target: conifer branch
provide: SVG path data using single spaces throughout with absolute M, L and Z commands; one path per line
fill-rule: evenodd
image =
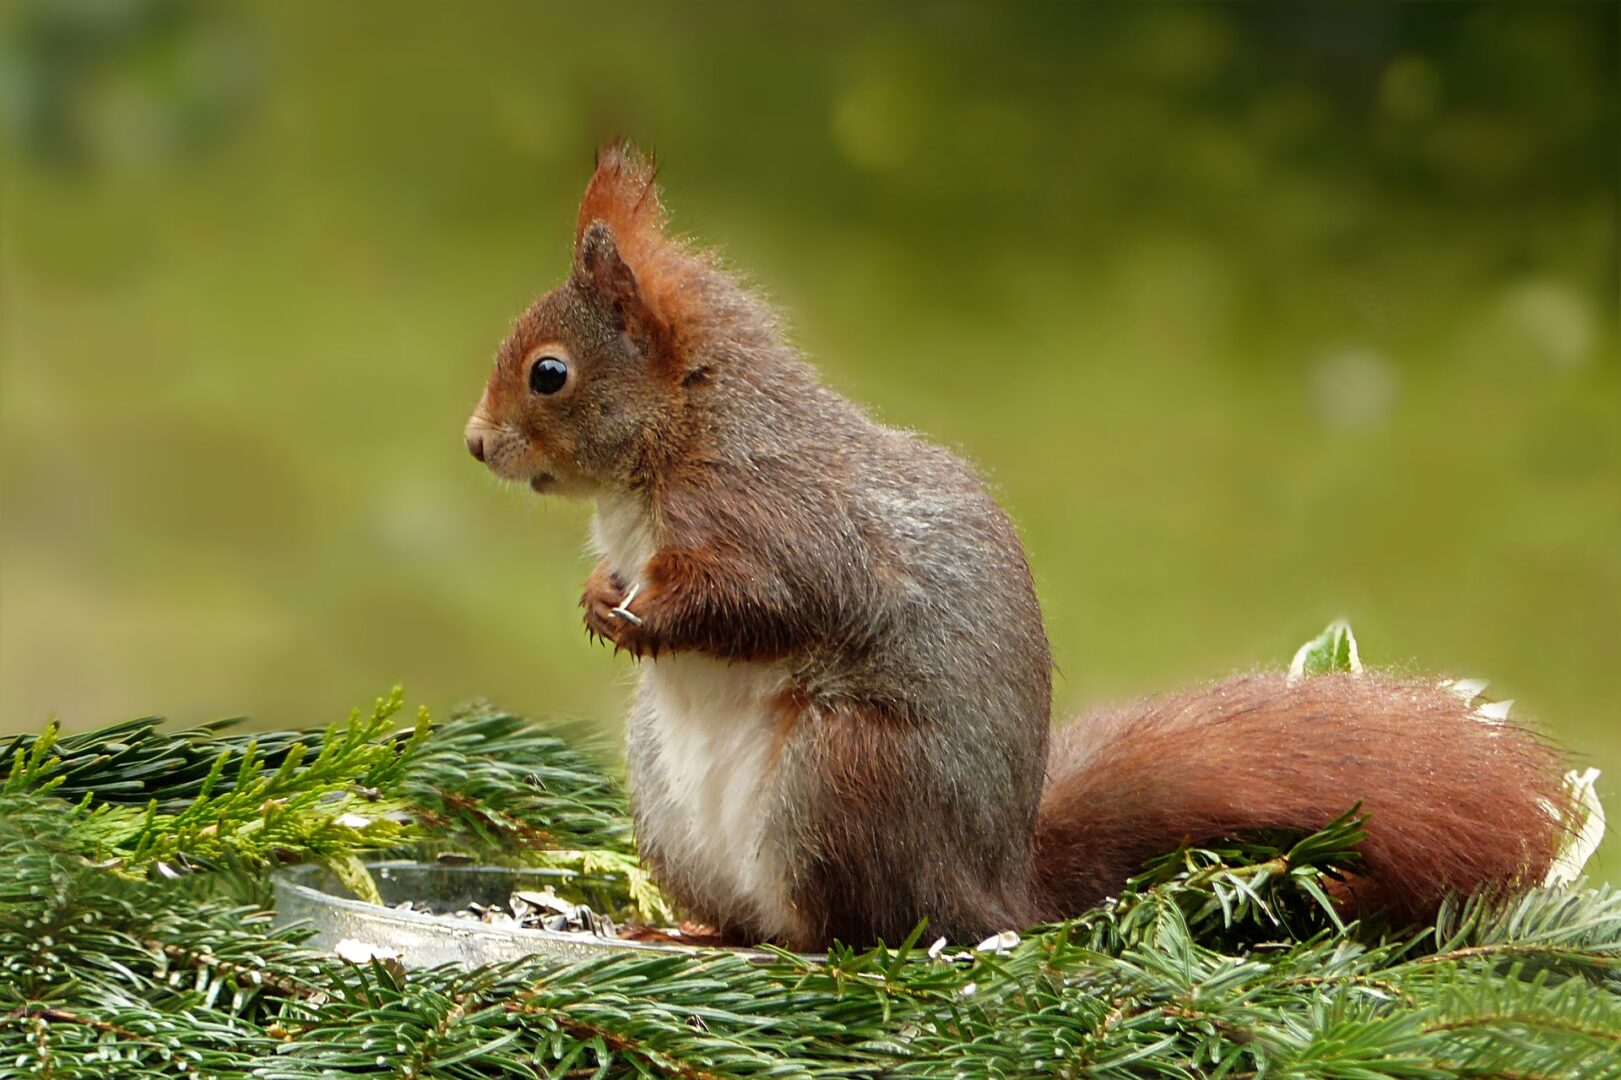
M 1621 895 L 1609 888 L 1539 889 L 1510 900 L 1476 898 L 1450 905 L 1428 933 L 1393 935 L 1369 924 L 1342 924 L 1327 898 L 1334 879 L 1352 865 L 1360 828 L 1354 811 L 1309 837 L 1276 835 L 1176 852 L 1155 861 L 1111 903 L 1063 924 L 1028 929 L 1003 953 L 964 942 L 930 951 L 925 927 L 891 948 L 833 950 L 821 961 L 777 951 L 763 964 L 729 953 L 615 955 L 569 963 L 536 958 L 468 971 L 353 965 L 306 948 L 301 931 L 275 928 L 258 902 L 266 875 L 284 860 L 457 850 L 520 863 L 591 858 L 620 869 L 634 853 L 619 785 L 560 731 L 487 708 L 397 728 L 397 695 L 340 728 L 256 736 L 218 725 L 173 733 L 147 720 L 80 735 L 12 738 L 0 807 L 0 1039 L 0 1076 L 178 1075 L 299 1079 L 382 1072 L 415 1077 L 676 1076 L 1135 1076 L 1595 1077 L 1621 1050 Z

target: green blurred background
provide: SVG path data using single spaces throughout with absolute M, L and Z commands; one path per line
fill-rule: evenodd
M 788 308 L 797 339 L 841 390 L 963 451 L 988 473 L 1022 527 L 1046 605 L 1062 709 L 1258 664 L 1278 664 L 1333 616 L 1351 617 L 1372 663 L 1486 677 L 1607 774 L 1600 791 L 1621 804 L 1621 402 L 1617 377 L 1618 5 L 1612 4 L 614 5 L 611 17 L 574 4 L 80 2 L 11 3 L 0 17 L 3 559 L 0 563 L 0 730 L 38 727 L 53 713 L 77 728 L 153 711 L 189 722 L 243 712 L 274 726 L 328 722 L 398 681 L 437 712 L 471 695 L 616 728 L 631 669 L 587 644 L 576 613 L 588 509 L 499 487 L 465 452 L 460 434 L 509 319 L 566 270 L 574 206 L 598 140 L 620 130 L 657 149 L 678 227 L 723 248 Z M 1599 871 L 1621 878 L 1614 840 Z

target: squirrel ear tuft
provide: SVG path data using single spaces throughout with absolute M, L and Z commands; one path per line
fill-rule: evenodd
M 599 149 L 593 174 L 581 202 L 576 228 L 576 249 L 582 243 L 586 230 L 598 222 L 607 224 L 613 231 L 619 244 L 634 264 L 640 255 L 663 245 L 666 216 L 656 185 L 656 169 L 652 162 L 627 142 L 620 140 Z

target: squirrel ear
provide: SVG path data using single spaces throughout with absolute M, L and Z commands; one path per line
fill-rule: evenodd
M 621 255 L 612 228 L 603 221 L 595 221 L 584 230 L 576 247 L 574 275 L 586 294 L 594 299 L 603 311 L 611 316 L 620 330 L 627 332 L 643 350 L 651 350 L 659 339 L 660 323 L 645 300 L 634 271 Z
M 627 307 L 640 304 L 640 290 L 634 273 L 621 256 L 612 228 L 602 221 L 595 221 L 583 232 L 576 247 L 575 276 L 590 295 L 602 302 L 603 306 L 623 322 Z
M 655 366 L 674 372 L 679 368 L 684 327 L 693 322 L 693 302 L 683 297 L 701 263 L 665 235 L 665 215 L 655 182 L 653 165 L 626 143 L 616 143 L 600 151 L 595 170 L 583 196 L 575 230 L 574 279 L 581 292 L 613 321 Z

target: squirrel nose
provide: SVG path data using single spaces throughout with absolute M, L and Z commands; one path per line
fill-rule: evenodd
M 466 444 L 471 455 L 479 462 L 485 462 L 485 450 L 482 432 L 468 431 L 465 435 Z

